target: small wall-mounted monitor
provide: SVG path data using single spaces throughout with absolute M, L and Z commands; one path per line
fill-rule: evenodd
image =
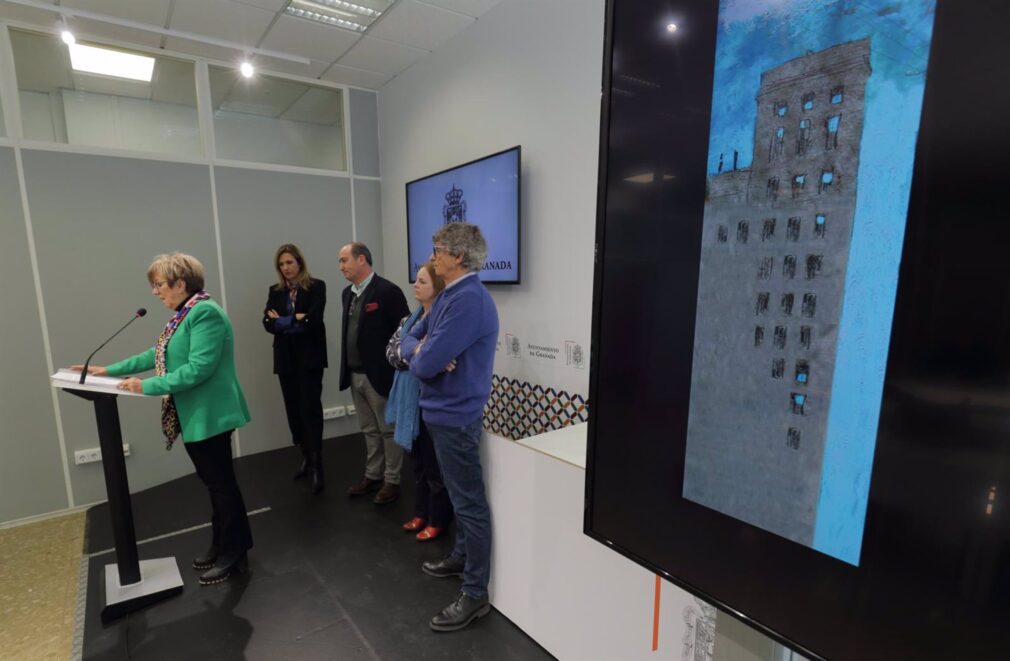
M 488 244 L 487 258 L 478 276 L 485 284 L 520 284 L 520 241 L 521 147 L 515 147 L 406 183 L 409 276 L 412 283 L 420 266 L 432 255 L 432 235 L 443 225 L 456 222 L 468 222 L 479 226 Z

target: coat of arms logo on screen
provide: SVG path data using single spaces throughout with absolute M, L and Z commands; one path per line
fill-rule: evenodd
M 463 190 L 456 188 L 454 184 L 450 191 L 445 194 L 445 198 L 446 202 L 443 206 L 443 218 L 445 224 L 462 222 L 466 222 L 466 202 L 463 198 Z

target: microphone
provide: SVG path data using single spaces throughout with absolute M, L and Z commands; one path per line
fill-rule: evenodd
M 146 315 L 147 311 L 145 308 L 139 308 L 136 312 L 134 317 L 129 320 L 126 324 L 117 331 L 90 354 L 85 363 L 82 370 L 79 384 L 84 384 L 87 375 L 90 362 L 94 355 L 99 351 L 127 327 L 137 319 Z

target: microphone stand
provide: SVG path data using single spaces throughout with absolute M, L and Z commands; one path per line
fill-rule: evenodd
M 82 370 L 79 384 L 84 384 L 87 375 L 90 362 L 94 355 L 99 351 L 127 327 L 143 315 L 135 314 L 135 316 L 90 354 L 85 363 Z

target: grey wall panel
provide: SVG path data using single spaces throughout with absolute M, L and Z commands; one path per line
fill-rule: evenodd
M 351 130 L 353 169 L 353 174 L 380 177 L 378 120 L 377 111 L 377 94 L 350 88 L 349 102 L 351 118 Z
M 5 283 L 3 301 L 4 314 L 0 316 L 0 343 L 3 347 L 3 377 L 0 381 L 0 450 L 4 458 L 0 463 L 0 523 L 69 507 L 51 396 L 49 391 L 47 366 L 37 303 L 13 150 L 0 147 L 0 277 Z
M 356 239 L 369 247 L 373 257 L 373 267 L 380 273 L 384 274 L 381 202 L 381 186 L 378 180 L 364 180 L 354 179 Z
M 241 434 L 243 455 L 284 446 L 290 442 L 279 386 L 272 370 L 272 337 L 263 330 L 261 320 L 269 289 L 278 280 L 273 265 L 274 252 L 282 243 L 294 243 L 304 252 L 311 274 L 327 283 L 328 301 L 325 314 L 330 367 L 324 375 L 323 407 L 351 403 L 349 392 L 338 393 L 341 306 L 340 293 L 347 283 L 336 267 L 340 247 L 352 240 L 349 179 L 220 167 L 215 169 L 220 228 L 229 311 L 235 330 L 240 376 L 254 420 Z M 325 436 L 340 436 L 356 430 L 353 418 L 326 423 Z
M 137 307 L 148 307 L 149 314 L 134 324 L 96 357 L 95 364 L 106 364 L 153 346 L 169 314 L 147 286 L 146 270 L 155 254 L 178 250 L 196 255 L 206 267 L 207 290 L 217 297 L 220 291 L 209 172 L 206 166 L 134 159 L 24 150 L 23 158 L 54 363 L 59 366 L 82 362 L 94 348 L 130 318 Z M 131 489 L 137 491 L 193 471 L 182 447 L 166 452 L 160 435 L 159 399 L 121 398 L 119 405 L 125 441 L 131 443 L 131 456 L 127 461 Z M 74 450 L 99 446 L 91 404 L 66 394 L 59 395 L 68 454 L 72 457 Z M 105 499 L 101 464 L 71 465 L 71 479 L 77 504 Z

